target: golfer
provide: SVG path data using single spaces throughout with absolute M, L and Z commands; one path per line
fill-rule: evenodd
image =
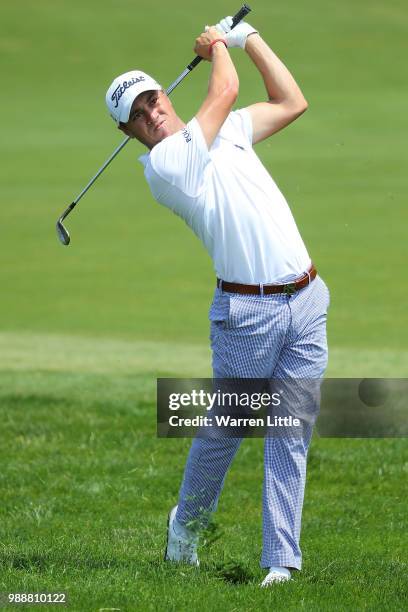
M 179 117 L 161 87 L 152 77 L 138 70 L 123 74 L 114 80 L 105 97 L 109 111 L 123 133 L 145 144 L 150 151 L 140 158 L 148 184 L 155 199 L 181 217 L 202 241 L 213 261 L 217 279 L 214 297 L 210 310 L 213 378 L 321 379 L 327 363 L 326 319 L 330 293 L 316 271 L 284 197 L 254 151 L 253 146 L 285 127 L 305 112 L 308 104 L 292 75 L 253 27 L 243 21 L 231 30 L 232 19 L 227 17 L 214 27 L 207 28 L 196 40 L 195 53 L 212 63 L 208 92 L 195 116 L 187 122 Z M 313 425 L 313 418 L 304 429 L 302 436 L 265 436 L 263 502 L 263 546 L 261 566 L 268 571 L 262 586 L 289 580 L 292 570 L 300 570 L 302 561 L 299 543 L 307 456 Z M 197 548 L 200 532 L 191 526 L 204 525 L 215 508 L 229 467 L 241 442 L 240 438 L 197 438 L 191 445 L 177 506 L 170 510 L 166 559 L 198 565 Z M 238 110 L 232 111 L 238 95 L 239 79 L 229 52 L 230 47 L 240 47 L 246 52 L 264 81 L 267 99 Z M 244 520 L 244 514 L 237 510 L 236 521 Z

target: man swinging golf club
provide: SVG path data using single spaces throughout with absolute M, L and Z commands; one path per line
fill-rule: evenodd
M 295 120 L 308 108 L 305 98 L 291 74 L 254 28 L 244 21 L 231 30 L 232 19 L 227 17 L 214 27 L 208 28 L 196 39 L 195 53 L 212 63 L 208 92 L 196 115 L 186 123 L 179 117 L 159 84 L 148 75 L 136 70 L 119 76 L 108 89 L 106 100 L 110 114 L 125 134 L 142 142 L 150 151 L 141 157 L 146 179 L 156 200 L 183 218 L 203 243 L 213 260 L 218 281 L 210 313 L 214 378 L 321 379 L 327 365 L 326 315 L 329 299 L 327 287 L 316 272 L 285 199 L 253 150 L 253 145 L 269 137 Z M 269 571 L 261 586 L 289 580 L 293 569 L 301 570 L 300 530 L 308 446 L 312 435 L 313 422 L 309 421 L 301 436 L 265 436 L 263 506 L 263 546 L 261 566 Z M 210 513 L 215 510 L 225 477 L 241 438 L 195 438 L 190 449 L 177 505 L 170 511 L 166 559 L 198 565 L 197 549 L 199 533 L 192 525 L 204 526 Z M 232 112 L 238 95 L 239 80 L 229 53 L 231 46 L 244 49 L 263 78 L 268 100 Z M 237 513 L 236 521 L 245 519 Z

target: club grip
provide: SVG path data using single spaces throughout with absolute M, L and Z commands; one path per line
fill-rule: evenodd
M 251 10 L 250 6 L 248 4 L 244 4 L 241 8 L 233 17 L 233 21 L 231 29 L 235 27 Z M 202 59 L 200 56 L 196 56 L 192 62 L 187 66 L 187 70 L 191 71 L 200 63 Z
M 233 22 L 231 28 L 233 28 L 241 21 L 242 21 L 251 10 L 250 6 L 248 4 L 244 4 L 241 8 L 233 17 Z

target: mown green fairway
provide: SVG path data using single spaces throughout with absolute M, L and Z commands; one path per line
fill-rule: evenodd
M 237 456 L 216 516 L 215 542 L 204 545 L 200 572 L 162 564 L 167 510 L 175 501 L 189 442 L 155 438 L 155 383 L 157 376 L 210 376 L 207 312 L 215 280 L 210 260 L 194 236 L 181 221 L 153 202 L 137 159 L 144 148 L 131 142 L 67 220 L 73 243 L 66 249 L 56 241 L 54 222 L 122 139 L 104 109 L 104 92 L 114 76 L 135 66 L 147 70 L 168 86 L 192 58 L 193 41 L 204 25 L 240 8 L 230 1 L 203 4 L 132 1 L 26 0 L 22 3 L 3 3 L 0 9 L 0 66 L 2 73 L 0 164 L 1 187 L 0 414 L 1 421 L 0 590 L 68 591 L 71 609 L 79 612 L 107 608 L 126 610 L 403 610 L 407 599 L 406 489 L 408 460 L 406 440 L 314 440 L 310 457 L 303 534 L 304 570 L 293 583 L 263 593 L 257 587 L 260 580 L 262 441 L 248 439 Z M 251 19 L 294 73 L 309 102 L 309 110 L 298 122 L 258 147 L 259 154 L 289 200 L 311 255 L 333 294 L 329 324 L 330 376 L 405 377 L 408 371 L 407 284 L 406 273 L 407 179 L 405 74 L 401 66 L 408 22 L 405 2 L 373 0 L 278 4 L 262 0 L 252 2 Z M 209 67 L 203 64 L 173 93 L 173 101 L 183 119 L 193 117 L 205 94 Z M 244 55 L 233 52 L 241 79 L 239 107 L 263 98 L 262 84 Z
M 0 519 L 1 565 L 0 590 L 67 591 L 73 610 L 201 610 L 205 599 L 205 610 L 263 610 L 274 609 L 347 610 L 402 610 L 408 594 L 406 576 L 406 483 L 408 463 L 407 440 L 314 440 L 310 456 L 303 531 L 304 569 L 294 582 L 265 592 L 257 587 L 264 574 L 258 567 L 261 543 L 262 440 L 244 440 L 227 481 L 213 529 L 200 552 L 202 566 L 198 572 L 188 567 L 173 567 L 163 563 L 167 511 L 176 500 L 188 440 L 158 440 L 155 436 L 155 375 L 150 368 L 164 376 L 182 372 L 168 367 L 165 357 L 168 347 L 156 344 L 156 356 L 151 356 L 152 344 L 45 338 L 44 348 L 37 344 L 39 337 L 28 337 L 16 347 L 15 337 L 5 334 L 1 337 L 2 347 L 10 349 L 9 371 L 1 374 L 2 470 L 0 477 L 2 496 Z M 201 371 L 205 356 L 195 346 L 182 348 L 193 375 Z M 27 356 L 38 365 L 28 366 Z M 343 362 L 345 355 L 340 353 L 335 358 Z

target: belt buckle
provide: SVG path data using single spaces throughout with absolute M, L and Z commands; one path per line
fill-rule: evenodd
M 293 295 L 296 291 L 296 287 L 295 283 L 292 282 L 284 285 L 283 292 L 284 294 L 289 296 Z

